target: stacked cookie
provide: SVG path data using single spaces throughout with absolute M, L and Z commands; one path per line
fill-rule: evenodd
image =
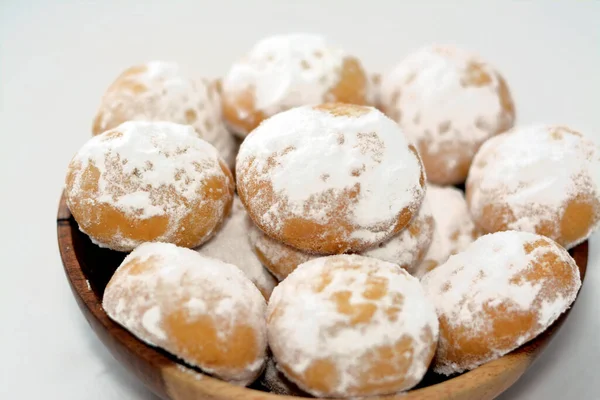
M 338 103 L 328 103 L 323 105 L 298 107 L 278 114 L 265 121 L 245 139 L 238 154 L 236 172 L 238 193 L 248 212 L 252 244 L 259 258 L 282 282 L 275 289 L 269 303 L 268 317 L 269 343 L 278 367 L 303 390 L 319 396 L 351 396 L 387 393 L 409 389 L 421 380 L 433 355 L 437 336 L 437 319 L 417 280 L 397 266 L 411 269 L 420 263 L 431 242 L 433 231 L 433 219 L 427 206 L 423 203 L 425 180 L 420 158 L 397 124 L 374 108 Z M 369 340 L 348 342 L 346 335 L 355 335 L 362 330 Z M 363 255 L 329 256 L 323 255 L 358 252 Z M 397 356 L 381 359 L 382 355 L 389 353 Z M 415 355 L 406 359 L 405 352 Z
M 273 392 L 331 397 L 352 397 L 396 393 L 415 387 L 429 368 L 441 374 L 461 373 L 508 353 L 543 332 L 574 300 L 581 283 L 577 266 L 566 250 L 588 238 L 600 223 L 600 151 L 575 130 L 559 126 L 512 128 L 516 112 L 506 82 L 496 70 L 477 56 L 455 48 L 434 46 L 415 52 L 382 77 L 368 78 L 359 60 L 315 35 L 282 35 L 260 41 L 220 82 L 191 79 L 175 63 L 154 62 L 127 69 L 106 92 L 94 124 L 94 134 L 69 164 L 65 192 L 67 203 L 81 230 L 100 246 L 129 253 L 105 289 L 104 307 L 108 315 L 145 343 L 162 348 L 204 372 L 243 386 L 258 380 Z M 466 196 L 456 186 L 466 182 Z M 234 135 L 243 139 L 238 151 Z

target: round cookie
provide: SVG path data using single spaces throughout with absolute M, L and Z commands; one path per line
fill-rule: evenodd
M 196 247 L 209 239 L 229 212 L 233 196 L 234 182 L 231 173 L 212 145 L 197 137 L 192 127 L 165 122 L 130 121 L 90 139 L 78 152 L 69 164 L 66 180 L 65 195 L 67 204 L 80 229 L 90 237 L 92 241 L 100 246 L 120 251 L 130 251 L 144 242 L 153 241 L 169 242 L 186 247 Z
M 418 280 L 394 264 L 358 255 L 339 255 L 315 259 L 301 265 L 274 289 L 267 310 L 268 340 L 279 370 L 302 389 L 318 397 L 350 397 L 388 394 L 410 389 L 422 379 L 435 352 L 438 333 L 438 321 L 432 304 L 428 301 Z
M 549 237 L 568 249 L 586 240 L 600 226 L 600 151 L 597 145 L 574 130 L 562 126 L 536 125 L 519 128 L 493 138 L 484 144 L 476 156 L 467 181 L 466 194 L 471 214 L 476 224 L 486 232 L 513 230 L 533 232 Z
M 303 106 L 280 113 L 265 121 L 247 137 L 241 146 L 237 159 L 236 173 L 239 195 L 253 221 L 267 234 L 277 240 L 306 252 L 328 254 L 363 251 L 391 237 L 407 225 L 420 206 L 424 193 L 425 179 L 420 159 L 415 148 L 409 144 L 397 124 L 372 107 L 333 103 L 316 106 Z
M 435 229 L 432 242 L 424 258 L 418 267 L 411 271 L 412 275 L 419 278 L 439 265 L 445 263 L 449 256 L 461 252 L 479 236 L 479 232 L 472 221 L 463 192 L 453 187 L 440 187 L 428 183 L 424 202 L 430 206 L 435 222 Z
M 390 239 L 362 252 L 362 255 L 397 264 L 411 273 L 420 264 L 432 241 L 435 224 L 429 205 L 424 201 L 418 213 L 411 221 L 408 226 L 395 236 Z M 286 245 L 271 238 L 258 229 L 252 222 L 248 220 L 249 230 L 249 243 L 264 266 L 280 281 L 286 278 L 297 266 L 319 256 L 306 253 Z
M 230 168 L 234 166 L 237 147 L 234 137 L 228 132 L 222 120 L 221 101 L 217 83 L 202 79 L 192 79 L 186 75 L 180 66 L 173 62 L 153 61 L 148 63 L 131 67 L 126 70 L 113 82 L 104 95 L 93 125 L 94 136 L 115 127 L 124 122 L 132 120 L 163 121 L 192 125 L 200 137 L 215 146 Z
M 356 104 L 367 104 L 367 78 L 359 60 L 340 49 L 329 45 L 322 36 L 310 34 L 289 34 L 272 36 L 259 41 L 243 59 L 234 64 L 222 82 L 222 102 L 225 121 L 233 132 L 243 138 L 265 119 L 280 112 L 294 107 L 329 102 L 340 102 Z
M 425 275 L 421 282 L 430 300 L 434 303 L 439 317 L 440 335 L 433 367 L 436 372 L 448 375 L 465 371 L 502 356 L 534 338 L 550 326 L 574 301 L 581 284 L 578 267 L 565 249 L 546 237 L 526 232 L 507 231 L 482 236 L 461 253 L 450 257 L 447 262 Z
M 112 277 L 104 292 L 103 306 L 110 318 L 120 324 L 145 343 L 162 348 L 186 362 L 222 379 L 241 385 L 246 385 L 254 381 L 261 372 L 266 358 L 267 343 L 265 318 L 266 304 L 261 294 L 248 278 L 236 266 L 203 256 L 192 250 L 165 243 L 144 243 L 128 255 Z
M 384 112 L 397 121 L 418 148 L 426 170 L 428 180 L 433 183 L 443 185 L 459 184 L 465 181 L 471 161 L 480 145 L 489 138 L 512 127 L 515 117 L 514 105 L 508 88 L 503 78 L 494 68 L 474 54 L 452 47 L 430 46 L 411 54 L 382 78 L 380 94 L 381 105 Z
M 242 270 L 246 275 L 257 287 L 268 301 L 268 299 L 273 289 L 277 283 L 276 279 L 265 269 L 255 254 L 248 240 L 249 228 L 246 223 L 247 215 L 245 210 L 238 197 L 234 196 L 233 205 L 231 215 L 226 219 L 221 228 L 214 237 L 197 249 L 199 253 L 207 257 L 211 257 L 236 266 Z

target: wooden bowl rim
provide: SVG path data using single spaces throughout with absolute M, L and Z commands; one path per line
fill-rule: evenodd
M 124 328 L 110 319 L 103 309 L 101 301 L 96 295 L 90 296 L 85 294 L 90 292 L 86 278 L 75 253 L 72 238 L 73 230 L 76 226 L 62 194 L 57 215 L 58 244 L 63 264 L 64 270 L 74 295 L 83 313 L 91 315 L 120 345 L 129 350 L 131 355 L 159 370 L 163 381 L 151 383 L 146 379 L 142 379 L 158 396 L 168 399 L 183 386 L 188 395 L 204 395 L 212 399 L 296 400 L 308 397 L 280 395 L 235 385 L 204 374 L 172 361 L 154 348 L 141 342 Z M 520 377 L 547 345 L 569 314 L 570 308 L 548 329 L 536 338 L 510 353 L 496 360 L 484 364 L 477 368 L 440 383 L 406 392 L 369 398 L 375 400 L 431 400 L 449 396 L 454 399 L 471 398 L 494 398 L 513 384 Z M 588 257 L 588 242 L 586 241 L 573 249 L 573 255 L 578 264 L 583 282 L 586 272 Z M 116 358 L 118 349 L 107 346 Z M 143 372 L 134 371 L 141 379 Z M 189 398 L 177 395 L 176 398 Z

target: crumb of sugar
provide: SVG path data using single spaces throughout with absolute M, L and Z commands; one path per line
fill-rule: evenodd
M 272 349 L 279 363 L 283 363 L 300 377 L 313 361 L 325 359 L 335 363 L 339 378 L 335 392 L 339 394 L 345 393 L 367 366 L 360 363 L 360 358 L 377 347 L 391 345 L 404 336 L 412 339 L 415 358 L 405 376 L 420 380 L 428 367 L 421 359 L 432 345 L 423 339 L 423 331 L 429 328 L 435 341 L 438 333 L 438 323 L 433 306 L 426 300 L 424 291 L 418 281 L 396 265 L 371 258 L 354 255 L 341 255 L 317 258 L 301 265 L 274 289 L 267 311 L 269 318 L 268 332 Z M 350 304 L 366 303 L 375 305 L 376 309 L 372 317 L 367 323 L 354 325 L 349 322 L 351 317 L 338 311 L 334 295 L 341 292 L 351 292 Z M 368 279 L 387 282 L 387 293 L 378 299 L 366 298 L 363 294 Z M 394 295 L 400 295 L 403 300 L 396 319 L 390 319 L 385 310 L 393 306 Z M 332 271 L 331 279 L 320 292 L 313 288 L 321 281 L 323 272 Z M 338 265 L 359 265 L 356 269 L 335 269 Z M 315 394 L 320 394 L 299 384 L 301 388 Z M 275 311 L 277 316 L 271 319 Z
M 499 74 L 489 65 L 473 54 L 453 47 L 429 46 L 412 53 L 382 78 L 380 93 L 382 104 L 397 120 L 414 142 L 425 142 L 430 153 L 442 152 L 447 144 L 462 146 L 465 150 L 469 149 L 474 154 L 479 144 L 495 133 L 502 126 L 511 126 L 515 115 L 508 115 L 503 109 L 502 101 L 498 92 L 501 84 Z M 489 80 L 486 84 L 464 84 L 464 79 L 471 65 L 476 65 Z M 449 168 L 457 160 L 447 159 Z
M 134 67 L 128 71 L 134 70 L 135 73 L 127 72 L 120 76 L 104 95 L 97 120 L 100 132 L 114 127 L 115 121 L 130 120 L 165 121 L 191 125 L 200 137 L 215 146 L 228 165 L 232 168 L 235 157 L 235 139 L 227 130 L 222 120 L 220 96 L 213 83 L 205 79 L 191 79 L 181 66 L 175 62 L 161 61 L 153 61 Z
M 166 329 L 165 321 L 172 312 L 184 312 L 188 322 L 207 316 L 218 323 L 219 334 L 226 338 L 236 326 L 243 322 L 257 334 L 257 346 L 266 345 L 266 332 L 265 319 L 266 303 L 259 291 L 236 266 L 203 256 L 192 250 L 165 243 L 144 243 L 126 257 L 107 286 L 103 300 L 103 306 L 109 317 L 124 327 L 141 340 L 151 345 L 160 347 L 206 372 L 222 376 L 223 372 L 217 366 L 213 368 L 194 358 L 187 348 L 181 347 L 176 333 Z M 226 378 L 246 384 L 261 371 L 265 357 L 260 357 Z M 136 268 L 135 273 L 131 272 L 130 268 Z
M 483 336 L 492 335 L 494 320 L 488 309 L 508 310 L 517 313 L 534 313 L 537 317 L 537 322 L 523 338 L 517 338 L 515 346 L 507 348 L 505 342 L 496 342 L 492 336 L 489 340 L 490 350 L 487 358 L 464 363 L 454 363 L 439 354 L 454 353 L 448 340 L 442 335 L 440 339 L 437 358 L 443 360 L 433 367 L 436 372 L 448 374 L 469 370 L 483 363 L 507 353 L 542 332 L 567 309 L 574 300 L 581 284 L 578 269 L 574 261 L 564 249 L 554 242 L 541 236 L 527 232 L 505 231 L 483 236 L 471 244 L 464 252 L 451 256 L 446 263 L 426 274 L 421 281 L 429 298 L 435 305 L 440 321 L 444 321 L 451 329 L 466 330 L 474 336 Z M 559 262 L 566 264 L 573 276 L 572 282 L 560 282 L 553 274 L 543 275 L 530 279 L 519 278 L 533 266 L 531 264 L 549 252 L 559 255 Z M 536 243 L 541 240 L 544 244 L 527 253 L 526 245 Z
M 600 201 L 600 151 L 594 142 L 565 127 L 544 125 L 528 125 L 492 138 L 482 146 L 474 159 L 467 182 L 470 198 L 470 210 L 475 219 L 480 219 L 486 204 L 505 204 L 516 219 L 507 223 L 507 229 L 535 232 L 543 223 L 561 221 L 567 202 L 583 194 L 589 194 Z M 600 215 L 596 215 L 591 231 L 595 230 L 600 222 Z M 570 243 L 567 247 L 572 247 L 579 243 Z
M 409 149 L 409 144 L 398 125 L 374 108 L 362 107 L 363 113 L 359 115 L 338 115 L 310 106 L 302 106 L 280 113 L 265 121 L 247 137 L 240 148 L 237 159 L 238 186 L 255 185 L 259 182 L 270 182 L 276 195 L 274 203 L 268 205 L 260 194 L 248 200 L 250 209 L 266 209 L 260 220 L 274 230 L 281 229 L 282 218 L 302 218 L 321 223 L 340 212 L 335 198 L 339 197 L 338 201 L 346 201 L 346 192 L 360 189 L 358 196 L 346 211 L 348 221 L 355 227 L 352 238 L 368 242 L 378 242 L 389 237 L 395 225 L 390 221 L 395 221 L 402 210 L 409 207 L 414 213 L 425 192 L 419 182 L 421 175 L 421 162 Z M 284 216 L 281 212 L 282 208 L 287 209 Z
M 179 227 L 180 221 L 188 215 L 190 210 L 185 202 L 214 201 L 207 199 L 200 199 L 198 194 L 209 177 L 223 175 L 219 162 L 219 156 L 215 148 L 207 142 L 197 137 L 192 127 L 166 122 L 129 121 L 92 138 L 80 149 L 71 162 L 70 168 L 74 173 L 74 180 L 67 194 L 67 203 L 71 207 L 71 199 L 81 197 L 86 188 L 81 186 L 86 178 L 84 171 L 91 166 L 98 170 L 99 176 L 96 198 L 84 200 L 92 207 L 102 204 L 107 204 L 122 212 L 130 218 L 145 219 L 157 216 L 169 216 L 169 227 L 157 241 L 170 237 Z M 164 200 L 157 194 L 166 187 L 172 188 L 173 192 L 182 197 L 184 201 Z M 137 241 L 127 242 L 124 237 L 119 243 L 135 246 Z M 82 226 L 92 221 L 78 221 Z M 107 244 L 97 243 L 103 247 Z M 115 238 L 120 237 L 117 231 Z
M 272 36 L 259 41 L 242 60 L 233 65 L 223 81 L 223 90 L 225 94 L 251 89 L 254 93 L 256 108 L 271 116 L 279 111 L 306 104 L 317 104 L 327 101 L 326 94 L 339 80 L 339 75 L 346 53 L 339 49 L 328 45 L 324 37 L 316 34 L 293 34 Z
M 247 214 L 239 199 L 236 195 L 233 202 L 232 213 L 226 220 L 220 230 L 211 240 L 197 249 L 199 253 L 205 256 L 214 258 L 236 266 L 242 270 L 267 298 L 268 298 L 276 283 L 276 281 L 270 273 L 264 268 L 259 260 L 256 256 L 248 239 L 249 231 L 247 224 Z

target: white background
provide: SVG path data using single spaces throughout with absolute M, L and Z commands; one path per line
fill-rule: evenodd
M 209 1 L 129 3 L 105 0 L 94 4 L 67 2 L 0 0 L 0 167 L 2 196 L 0 242 L 0 345 L 3 351 L 0 366 L 0 399 L 155 399 L 152 395 L 112 358 L 98 341 L 79 312 L 66 283 L 56 245 L 55 214 L 66 167 L 72 155 L 90 135 L 91 122 L 102 93 L 124 67 L 152 59 L 176 60 L 194 69 L 199 75 L 218 76 L 256 40 L 268 34 L 298 31 L 320 32 L 363 59 L 369 70 L 385 70 L 411 50 L 431 42 L 454 43 L 479 52 L 502 71 L 515 97 L 519 123 L 544 122 L 569 124 L 600 141 L 600 2 L 462 2 L 336 1 Z M 502 399 L 600 399 L 600 384 L 597 371 L 600 358 L 600 235 L 592 239 L 588 276 L 569 320 L 535 365 Z

